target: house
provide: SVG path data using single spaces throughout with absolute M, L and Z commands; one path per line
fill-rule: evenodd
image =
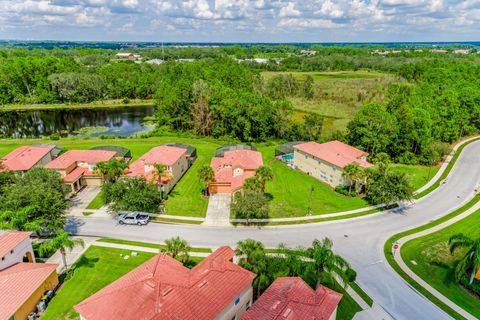
M 23 146 L 16 149 L 11 152 L 1 159 L 0 162 L 3 167 L 0 171 L 20 171 L 24 172 L 29 170 L 34 167 L 43 166 L 50 162 L 54 158 L 55 154 L 54 155 L 55 146 L 47 145 L 43 146 Z
M 166 62 L 164 61 L 166 60 L 158 59 L 150 59 L 152 60 L 147 60 L 145 63 L 149 64 L 160 65 Z
M 0 269 L 0 320 L 22 320 L 27 319 L 28 315 L 37 309 L 37 305 L 41 300 L 44 295 L 45 291 L 54 290 L 58 284 L 58 276 L 56 272 L 57 264 L 34 263 L 35 259 L 33 252 L 30 238 L 31 232 L 11 231 L 6 231 L 0 235 L 0 254 L 1 258 Z M 22 262 L 27 259 L 30 262 Z
M 98 146 L 90 148 L 90 150 L 97 150 L 112 151 L 116 152 L 116 158 L 129 162 L 132 158 L 131 151 L 128 149 L 120 146 L 110 145 L 106 145 L 102 146 Z
M 331 141 L 321 144 L 314 142 L 310 142 L 294 145 L 294 151 L 293 162 L 294 168 L 298 169 L 328 184 L 333 187 L 342 186 L 348 184 L 342 175 L 344 167 L 350 164 L 356 164 L 363 168 L 368 168 L 373 165 L 366 161 L 368 153 L 348 145 L 339 141 Z
M 96 164 L 99 162 L 104 162 L 109 161 L 117 157 L 117 151 L 95 150 L 71 150 L 66 152 L 45 166 L 47 168 L 55 170 L 61 174 L 63 183 L 64 183 L 70 186 L 73 193 L 77 192 L 85 186 L 101 186 L 104 182 L 104 177 L 99 174 L 93 172 Z
M 342 298 L 342 294 L 338 293 L 323 286 L 319 286 L 315 291 L 299 277 L 280 277 L 275 280 L 253 305 L 240 319 L 243 320 L 274 319 L 319 319 L 332 320 L 336 319 L 337 308 L 339 303 Z
M 300 55 L 305 55 L 309 56 L 314 55 L 318 52 L 314 50 L 300 50 Z
M 448 53 L 448 51 L 444 49 L 431 49 L 430 52 L 433 53 Z
M 144 177 L 147 181 L 152 183 L 154 182 L 158 183 L 164 192 L 168 193 L 176 184 L 188 169 L 190 165 L 188 152 L 187 148 L 166 145 L 162 145 L 152 149 L 130 165 L 125 174 L 128 177 Z M 162 165 L 166 166 L 167 174 L 161 177 L 155 177 L 156 172 L 155 165 Z M 160 181 L 156 182 L 156 178 L 160 178 Z
M 233 263 L 234 251 L 229 247 L 221 247 L 190 270 L 181 263 L 165 254 L 159 254 L 80 303 L 74 307 L 82 320 L 107 320 L 114 319 L 118 320 L 177 319 L 187 320 L 238 319 L 252 303 L 252 282 L 257 275 Z
M 33 232 L 27 231 L 7 231 L 0 234 L 0 270 L 5 269 L 19 262 L 23 262 L 25 260 L 29 262 L 35 262 L 35 259 L 31 242 L 30 237 Z
M 141 55 L 132 53 L 118 53 L 114 56 L 118 59 L 141 59 Z
M 239 145 L 240 146 L 227 146 L 228 150 L 220 149 L 217 153 L 216 157 L 212 158 L 211 163 L 211 167 L 215 173 L 214 181 L 210 183 L 208 187 L 210 193 L 234 193 L 240 190 L 243 186 L 244 181 L 248 178 L 253 177 L 257 168 L 263 165 L 262 154 L 251 147 Z
M 466 55 L 470 53 L 470 50 L 466 49 L 457 49 L 452 52 L 455 54 L 459 54 Z

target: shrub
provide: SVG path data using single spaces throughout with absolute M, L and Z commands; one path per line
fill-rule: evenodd
M 465 275 L 464 274 L 460 280 L 460 283 L 466 288 L 474 293 L 478 295 L 480 295 L 480 281 L 476 279 L 475 278 L 471 285 L 470 283 L 469 285 L 470 276 L 466 274 Z
M 49 136 L 50 141 L 51 140 L 60 140 L 60 135 L 59 133 L 55 133 Z
M 354 270 L 350 268 L 348 268 L 345 272 L 349 282 L 353 282 L 355 281 L 357 276 L 357 272 Z
M 337 186 L 335 189 L 336 192 L 346 196 L 355 197 L 359 194 L 354 190 L 352 189 L 353 190 L 349 192 L 349 191 L 348 187 L 344 186 Z

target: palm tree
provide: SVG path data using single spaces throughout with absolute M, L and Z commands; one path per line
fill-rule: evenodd
M 455 268 L 455 278 L 457 282 L 460 282 L 461 277 L 470 271 L 470 275 L 469 284 L 472 284 L 476 274 L 480 267 L 480 238 L 475 240 L 468 237 L 461 233 L 452 236 L 449 240 L 450 251 L 453 255 L 457 249 L 462 248 L 469 248 L 467 252 L 457 264 Z
M 254 280 L 252 284 L 255 289 L 256 287 L 256 294 L 259 298 L 261 291 L 267 288 L 270 283 L 270 278 L 268 274 L 268 259 L 266 255 L 264 247 L 262 243 L 251 239 L 246 239 L 246 240 L 238 242 L 235 251 L 236 255 L 240 257 L 239 264 L 242 267 L 258 275 Z
M 262 182 L 258 177 L 254 176 L 254 177 L 247 178 L 244 182 L 243 187 L 244 190 L 249 190 L 257 192 L 263 194 L 263 190 L 264 191 Z
M 156 183 L 159 187 L 161 198 L 162 200 L 163 198 L 163 190 L 161 186 L 162 184 L 162 180 L 167 180 L 172 178 L 172 174 L 167 170 L 167 166 L 162 164 L 155 164 L 153 165 L 154 169 L 153 174 L 152 181 Z
M 188 262 L 189 258 L 189 253 L 191 249 L 189 243 L 185 240 L 178 236 L 168 239 L 165 241 L 166 247 L 163 252 L 165 252 L 173 258 L 177 259 L 177 258 L 184 263 L 184 264 Z
M 74 239 L 70 238 L 70 232 L 61 231 L 53 238 L 43 243 L 39 247 L 39 251 L 41 255 L 57 250 L 60 250 L 62 257 L 63 265 L 65 270 L 69 269 L 68 268 L 66 257 L 66 249 L 72 249 L 78 245 L 84 246 L 84 241 L 81 239 Z
M 205 196 L 208 196 L 208 187 L 209 183 L 213 181 L 215 175 L 213 170 L 210 166 L 206 165 L 204 165 L 198 170 L 197 175 L 200 180 L 204 183 Z
M 261 183 L 262 185 L 262 191 L 264 192 L 265 190 L 266 182 L 269 181 L 273 180 L 273 171 L 270 167 L 266 166 L 262 166 L 258 168 L 257 167 L 255 174 L 255 175 Z
M 350 269 L 348 262 L 338 255 L 335 254 L 332 249 L 333 243 L 329 238 L 325 238 L 321 240 L 316 239 L 312 242 L 312 246 L 306 250 L 307 257 L 313 260 L 313 266 L 315 270 L 317 279 L 316 288 L 320 285 L 322 281 L 328 280 L 333 281 L 336 273 L 341 278 L 347 287 L 349 281 L 346 273 L 348 269 Z
M 357 180 L 360 176 L 361 169 L 358 164 L 349 164 L 345 166 L 343 170 L 342 175 L 349 183 L 349 193 L 351 192 L 351 188 L 354 183 L 356 183 Z
M 123 173 L 128 166 L 127 162 L 116 159 L 111 159 L 110 161 L 102 162 L 98 162 L 95 166 L 93 172 L 96 173 L 101 174 L 106 180 L 110 182 L 114 182 L 118 180 L 118 179 Z

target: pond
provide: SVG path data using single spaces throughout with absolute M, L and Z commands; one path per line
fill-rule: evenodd
M 36 138 L 57 133 L 82 136 L 86 135 L 95 136 L 105 135 L 126 136 L 131 135 L 137 132 L 148 130 L 151 126 L 144 123 L 144 118 L 152 116 L 155 110 L 154 106 L 133 106 L 131 107 L 105 108 L 85 109 L 60 109 L 48 110 L 14 111 L 0 112 L 0 136 L 12 138 Z

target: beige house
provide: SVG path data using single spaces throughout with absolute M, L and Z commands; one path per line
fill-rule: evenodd
M 349 164 L 356 164 L 363 168 L 368 168 L 373 165 L 366 161 L 368 153 L 350 146 L 339 141 L 332 141 L 321 144 L 314 142 L 310 142 L 294 145 L 293 167 L 300 170 L 333 187 L 348 185 L 349 182 L 344 179 L 343 174 L 343 168 Z
M 61 174 L 63 183 L 69 185 L 73 193 L 80 191 L 85 186 L 101 186 L 104 182 L 104 178 L 101 174 L 94 173 L 94 169 L 97 163 L 109 161 L 116 157 L 117 153 L 115 151 L 97 150 L 71 150 L 66 152 L 45 166 L 47 168 L 55 170 Z
M 149 182 L 156 183 L 161 187 L 163 192 L 169 193 L 189 168 L 190 164 L 190 157 L 187 148 L 167 145 L 162 145 L 152 149 L 130 165 L 125 174 L 128 178 L 128 176 L 144 177 Z M 162 165 L 166 167 L 165 173 L 159 174 L 156 169 L 155 165 Z

